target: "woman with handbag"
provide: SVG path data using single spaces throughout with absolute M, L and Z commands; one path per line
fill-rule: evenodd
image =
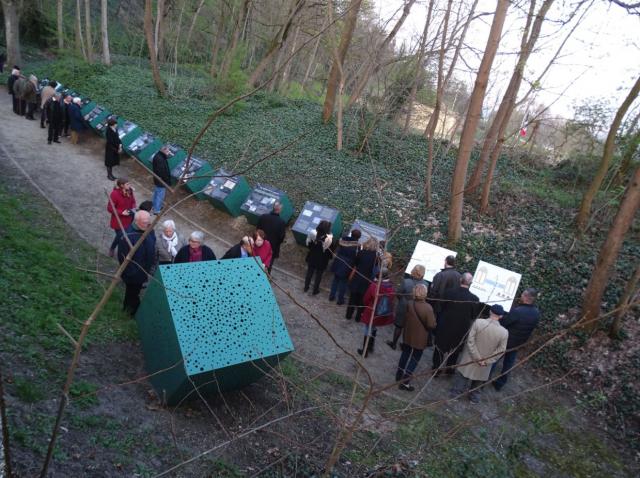
M 403 342 L 401 346 L 402 352 L 396 373 L 396 382 L 399 382 L 399 389 L 407 391 L 414 391 L 415 389 L 410 383 L 411 378 L 422 356 L 423 352 L 427 347 L 429 334 L 435 329 L 436 325 L 435 315 L 431 306 L 426 301 L 428 290 L 426 285 L 422 284 L 417 284 L 413 290 L 413 299 L 408 301 L 406 305 L 405 323 L 403 331 Z
M 107 123 L 106 136 L 105 159 L 105 167 L 106 165 L 109 180 L 116 180 L 112 173 L 112 167 L 120 164 L 120 154 L 122 151 L 122 144 L 117 131 L 117 120 L 114 118 L 110 118 Z

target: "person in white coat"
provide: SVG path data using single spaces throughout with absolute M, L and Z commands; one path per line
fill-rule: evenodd
M 476 319 L 469 330 L 465 346 L 460 358 L 459 365 L 457 369 L 458 373 L 451 392 L 454 397 L 468 391 L 468 399 L 474 403 L 479 402 L 479 392 L 478 387 L 489 378 L 493 363 L 499 360 L 505 352 L 508 339 L 508 331 L 500 325 L 499 321 L 506 313 L 501 305 L 493 305 L 490 309 L 490 315 L 488 319 Z
M 165 220 L 162 225 L 162 232 L 159 236 L 160 239 L 157 241 L 158 255 L 158 260 L 160 265 L 171 264 L 180 249 L 184 244 L 179 237 L 173 220 Z

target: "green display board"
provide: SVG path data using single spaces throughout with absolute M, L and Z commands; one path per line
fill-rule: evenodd
M 197 199 L 202 200 L 207 198 L 203 191 L 206 188 L 214 174 L 212 167 L 204 160 L 195 156 L 189 159 L 186 155 L 171 171 L 172 183 L 177 184 L 179 178 L 186 183 L 185 185 L 194 195 Z
M 87 100 L 89 101 L 85 104 L 81 106 L 81 113 L 84 117 L 88 114 L 97 106 L 96 102 L 89 100 Z
M 341 212 L 333 208 L 310 201 L 307 201 L 292 227 L 292 232 L 297 242 L 302 245 L 306 245 L 306 239 L 309 233 L 315 230 L 317 226 L 323 219 L 332 222 L 332 231 L 335 241 L 339 239 L 343 229 Z
M 173 405 L 190 398 L 197 399 L 196 386 L 200 395 L 207 396 L 243 387 L 257 380 L 293 350 L 293 345 L 267 277 L 253 258 L 165 265 L 159 266 L 148 287 L 136 316 L 147 371 L 158 396 L 168 404 Z
M 108 126 L 107 123 L 109 120 L 114 119 L 119 122 L 119 118 L 117 115 L 111 114 L 102 119 L 102 120 L 96 123 L 94 128 L 97 133 L 104 137 L 106 136 L 106 130 Z
M 154 154 L 161 148 L 162 144 L 155 136 L 148 132 L 142 132 L 139 136 L 131 140 L 128 146 L 124 147 L 126 152 L 140 160 L 149 170 L 152 166 L 151 161 Z
M 125 150 L 129 144 L 139 137 L 142 131 L 136 124 L 130 121 L 126 120 L 122 118 L 118 118 L 118 124 L 117 129 L 119 137 Z
M 236 217 L 242 214 L 240 207 L 246 199 L 249 194 L 251 189 L 247 181 L 243 176 L 235 176 L 222 168 L 215 172 L 214 176 L 204 190 L 203 193 L 212 204 L 217 208 L 229 214 L 234 217 Z
M 359 243 L 363 243 L 370 237 L 374 237 L 377 241 L 388 240 L 388 230 L 382 227 L 372 224 L 366 222 L 358 219 L 356 219 L 350 228 L 350 232 L 355 229 L 359 229 L 362 234 Z
M 256 226 L 260 216 L 272 212 L 274 201 L 279 200 L 282 205 L 282 209 L 280 216 L 286 223 L 290 220 L 293 214 L 293 205 L 285 192 L 271 186 L 265 185 L 259 183 L 252 189 L 247 198 L 241 206 L 242 214 L 246 216 L 249 223 Z
M 111 112 L 104 107 L 97 104 L 91 111 L 84 115 L 84 119 L 88 122 L 91 128 L 95 130 L 98 125 L 109 116 L 111 115 Z

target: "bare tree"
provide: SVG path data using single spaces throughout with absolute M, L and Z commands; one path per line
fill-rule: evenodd
M 102 60 L 105 65 L 111 65 L 110 50 L 109 46 L 108 23 L 108 4 L 107 0 L 101 0 L 101 24 L 102 46 Z
M 166 97 L 166 88 L 160 75 L 158 64 L 156 46 L 154 43 L 153 26 L 152 0 L 145 0 L 144 23 L 144 31 L 147 43 L 152 71 L 152 75 L 154 83 L 158 92 L 162 97 Z
M 593 201 L 603 182 L 609 168 L 614 153 L 616 136 L 623 119 L 640 92 L 640 76 L 638 78 L 619 108 L 610 127 L 605 143 L 603 156 L 598 169 L 592 181 L 584 195 L 575 221 L 577 232 L 581 233 L 585 231 L 591 212 L 591 208 Z
M 91 10 L 91 0 L 85 0 L 84 4 L 85 6 L 85 26 L 86 42 L 86 46 L 87 60 L 92 64 L 94 60 L 92 39 Z
M 448 240 L 450 244 L 455 244 L 460 240 L 462 231 L 462 215 L 464 199 L 464 187 L 468 165 L 481 112 L 490 72 L 498 47 L 507 11 L 510 5 L 509 0 L 498 0 L 487 43 L 476 78 L 461 136 L 458 155 L 452 179 L 448 229 Z
M 58 47 L 61 51 L 64 47 L 64 42 L 63 21 L 63 8 L 64 4 L 63 0 L 57 0 L 57 35 Z
M 237 15 L 235 15 L 235 22 L 231 38 L 231 42 L 225 53 L 220 70 L 220 76 L 226 76 L 229 72 L 230 66 L 236 53 L 245 20 L 247 16 L 251 2 L 251 0 L 244 0 L 240 9 Z M 233 17 L 233 10 L 232 15 Z
M 187 35 L 184 45 L 188 47 L 197 21 L 199 17 L 201 11 L 204 6 L 206 0 L 200 0 L 200 1 L 194 12 L 189 29 Z
M 7 50 L 7 63 L 10 65 L 16 64 L 21 65 L 20 39 L 19 34 L 19 22 L 20 18 L 18 10 L 18 6 L 19 2 L 15 0 L 2 0 L 2 5 L 5 27 L 5 35 Z
M 76 0 L 76 23 L 75 30 L 76 28 L 75 37 L 75 43 L 76 51 L 82 55 L 86 61 L 87 57 L 84 41 L 84 38 L 82 30 L 82 11 L 81 0 Z

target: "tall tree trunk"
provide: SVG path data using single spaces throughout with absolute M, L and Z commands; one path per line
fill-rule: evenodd
M 284 70 L 283 69 L 281 80 L 278 89 L 279 91 L 284 93 L 286 92 L 290 74 L 293 62 L 293 53 L 295 52 L 300 31 L 300 25 L 297 25 L 295 31 L 293 38 L 291 42 L 291 46 Z
M 2 4 L 5 27 L 6 50 L 7 56 L 6 61 L 10 68 L 14 65 L 21 65 L 21 55 L 19 31 L 19 17 L 18 6 L 19 2 L 16 0 L 2 0 Z
M 63 20 L 63 0 L 57 0 L 57 35 L 58 49 L 61 50 L 64 48 L 64 43 Z
M 224 56 L 219 75 L 223 77 L 227 76 L 232 62 L 236 54 L 237 47 L 240 40 L 245 18 L 248 12 L 251 0 L 244 0 L 242 7 L 235 17 L 236 20 L 232 34 L 231 43 Z M 232 17 L 234 16 L 232 11 Z
M 178 58 L 180 38 L 182 25 L 182 20 L 184 12 L 186 5 L 186 1 L 183 1 L 178 19 L 177 24 L 176 36 L 174 46 L 174 76 L 177 76 Z
M 261 76 L 272 61 L 280 51 L 287 39 L 294 21 L 294 20 L 301 11 L 306 1 L 307 0 L 293 0 L 293 4 L 289 11 L 285 22 L 278 31 L 272 40 L 266 54 L 258 64 L 252 73 L 248 81 L 250 85 L 254 86 L 257 85 Z
M 322 120 L 325 124 L 329 121 L 333 113 L 336 97 L 339 87 L 340 75 L 349 46 L 353 35 L 362 1 L 363 0 L 351 0 L 345 18 L 345 22 L 337 52 L 337 56 L 334 57 L 327 82 L 327 89 L 323 106 Z
M 629 181 L 619 208 L 600 251 L 590 279 L 584 294 L 584 300 L 582 306 L 582 320 L 586 330 L 594 330 L 598 325 L 596 320 L 600 313 L 602 299 L 610 277 L 611 272 L 623 243 L 625 235 L 632 224 L 635 215 L 640 207 L 640 167 L 637 167 L 633 176 Z
M 190 42 L 197 20 L 206 0 L 200 0 L 200 2 L 196 8 L 195 12 L 194 12 L 190 26 L 188 30 L 187 36 L 184 44 L 187 48 L 189 46 Z
M 158 92 L 162 97 L 166 97 L 166 89 L 159 72 L 157 53 L 155 49 L 153 26 L 152 0 L 145 0 L 144 23 L 144 32 L 147 43 L 152 71 L 152 75 L 154 83 Z
M 162 41 L 163 27 L 162 23 L 163 23 L 164 6 L 165 0 L 157 0 L 156 10 L 156 14 L 155 27 L 153 37 L 154 49 L 154 53 L 156 60 L 157 60 L 160 53 Z
M 94 59 L 93 51 L 92 36 L 91 6 L 91 0 L 85 0 L 85 25 L 86 43 L 87 59 L 89 63 L 93 63 Z
M 585 193 L 575 222 L 578 233 L 582 233 L 586 228 L 591 212 L 591 207 L 594 199 L 602 184 L 610 165 L 614 152 L 616 135 L 622 121 L 628 110 L 637 97 L 640 91 L 640 76 L 638 78 L 625 99 L 620 106 L 611 125 L 604 147 L 603 156 L 598 169 L 589 187 Z
M 407 2 L 404 5 L 402 14 L 396 23 L 393 28 L 385 38 L 380 45 L 376 45 L 373 58 L 369 60 L 364 68 L 359 80 L 351 94 L 349 100 L 347 107 L 351 107 L 359 99 L 367 85 L 370 78 L 378 72 L 380 68 L 380 54 L 385 51 L 389 44 L 394 38 L 408 16 L 412 7 L 416 0 L 404 0 Z
M 305 87 L 309 79 L 312 69 L 316 62 L 317 53 L 319 48 L 320 41 L 322 37 L 320 34 L 314 41 L 314 46 L 302 81 L 302 86 Z M 325 28 L 326 23 L 323 21 L 321 28 L 321 30 Z
M 633 275 L 628 281 L 616 307 L 617 310 L 610 328 L 609 334 L 612 339 L 616 339 L 619 338 L 622 325 L 622 319 L 629 311 L 628 307 L 638 293 L 638 284 L 640 281 L 640 262 L 638 264 Z
M 510 0 L 498 0 L 496 9 L 481 63 L 476 78 L 461 136 L 458 155 L 452 179 L 450 195 L 450 204 L 448 230 L 448 240 L 450 244 L 455 244 L 460 240 L 462 231 L 462 217 L 464 198 L 464 187 L 469 160 L 473 146 L 475 134 L 480 117 L 489 77 L 490 70 L 498 48 L 507 11 L 510 5 Z
M 102 59 L 104 64 L 109 66 L 111 63 L 109 42 L 108 27 L 108 0 L 101 0 L 101 24 L 102 46 Z
M 84 37 L 82 29 L 82 11 L 81 0 L 76 0 L 76 37 L 75 39 L 77 52 L 81 54 L 85 60 L 87 60 L 87 56 L 84 41 Z

